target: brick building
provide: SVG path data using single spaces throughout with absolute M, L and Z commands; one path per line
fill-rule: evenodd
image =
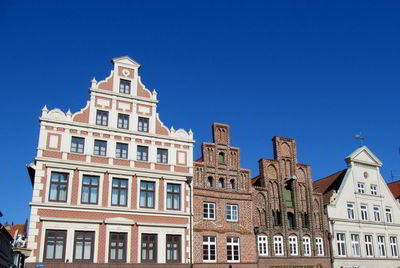
M 49 110 L 44 106 L 40 119 L 40 133 L 35 160 L 28 167 L 33 189 L 28 239 L 28 248 L 33 249 L 32 253 L 26 262 L 35 263 L 50 263 L 59 262 L 79 263 L 83 262 L 104 263 L 188 263 L 190 255 L 189 230 L 189 188 L 187 184 L 187 178 L 193 175 L 193 135 L 191 131 L 168 129 L 161 121 L 157 112 L 157 94 L 154 89 L 151 93 L 141 81 L 139 74 L 139 64 L 128 57 L 112 59 L 113 67 L 110 75 L 104 80 L 98 82 L 93 78 L 89 92 L 89 100 L 82 110 L 73 114 L 56 109 Z
M 194 237 L 193 260 L 197 267 L 226 267 L 231 263 L 239 263 L 233 267 L 256 267 L 256 245 L 253 233 L 252 216 L 252 200 L 250 179 L 251 175 L 250 170 L 240 168 L 240 148 L 231 146 L 230 127 L 224 124 L 214 123 L 212 127 L 213 142 L 204 142 L 201 147 L 201 158 L 194 162 L 193 205 L 194 221 L 193 225 Z
M 259 159 L 260 175 L 252 179 L 253 189 L 253 223 L 257 238 L 258 260 L 260 267 L 272 267 L 303 265 L 314 267 L 331 267 L 330 256 L 327 219 L 323 209 L 322 195 L 313 191 L 311 167 L 307 165 L 297 163 L 296 140 L 282 137 L 273 137 L 274 159 Z

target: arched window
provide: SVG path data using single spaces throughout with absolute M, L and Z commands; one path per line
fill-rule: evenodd
M 304 256 L 311 256 L 311 240 L 309 236 L 304 236 L 303 238 L 303 242 Z
M 219 162 L 221 163 L 225 163 L 225 154 L 222 152 L 220 152 L 219 155 Z
M 222 178 L 220 178 L 218 182 L 218 187 L 220 188 L 224 188 L 224 179 Z
M 276 226 L 280 226 L 281 224 L 281 214 L 279 210 L 274 210 L 272 211 L 273 219 L 273 225 Z
M 297 240 L 297 236 L 293 235 L 291 236 L 289 236 L 289 254 L 292 255 L 298 255 Z
M 230 182 L 231 189 L 235 189 L 235 180 L 233 179 L 231 179 Z
M 209 176 L 207 180 L 207 185 L 208 187 L 212 187 L 213 185 L 213 177 Z

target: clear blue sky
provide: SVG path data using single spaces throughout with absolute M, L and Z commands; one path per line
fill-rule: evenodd
M 233 145 L 241 147 L 242 167 L 251 168 L 254 176 L 258 174 L 258 159 L 272 157 L 272 137 L 276 135 L 297 138 L 298 161 L 312 165 L 314 180 L 345 168 L 344 158 L 359 146 L 352 135 L 361 131 L 366 138 L 365 143 L 383 162 L 382 174 L 389 181 L 391 169 L 400 177 L 399 133 L 400 45 L 400 1 L 129 1 L 18 1 L 0 0 L 0 75 L 2 99 L 1 111 L 2 119 L 0 166 L 0 209 L 4 215 L 0 222 L 23 222 L 28 216 L 32 189 L 25 166 L 34 158 L 38 139 L 40 110 L 45 104 L 51 109 L 57 107 L 65 111 L 70 108 L 74 113 L 84 106 L 88 97 L 89 82 L 94 76 L 99 80 L 107 76 L 111 70 L 110 58 L 127 55 L 141 63 L 141 79 L 149 88 L 158 90 L 160 117 L 168 127 L 192 129 L 197 140 L 195 158 L 200 156 L 200 143 L 211 140 L 210 126 L 214 121 L 232 124 Z

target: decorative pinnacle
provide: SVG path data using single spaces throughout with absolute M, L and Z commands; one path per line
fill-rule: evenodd
M 94 83 L 96 83 L 97 82 L 94 76 L 91 82 Z
M 174 132 L 175 130 L 173 126 L 171 126 L 171 131 Z
M 189 135 L 192 135 L 193 133 L 191 129 L 189 131 Z
M 69 108 L 66 114 L 68 115 L 66 116 L 71 116 L 72 114 L 70 110 Z
M 152 94 L 155 95 L 157 94 L 156 90 L 154 89 L 153 88 Z
M 48 112 L 48 109 L 46 105 L 42 108 L 43 113 L 44 112 Z

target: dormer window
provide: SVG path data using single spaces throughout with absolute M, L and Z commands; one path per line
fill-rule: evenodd
M 219 162 L 222 164 L 226 163 L 225 162 L 225 154 L 222 152 L 220 152 L 219 155 Z
M 121 79 L 120 82 L 119 92 L 122 93 L 126 94 L 130 94 L 131 84 L 132 83 L 128 80 L 125 80 Z

